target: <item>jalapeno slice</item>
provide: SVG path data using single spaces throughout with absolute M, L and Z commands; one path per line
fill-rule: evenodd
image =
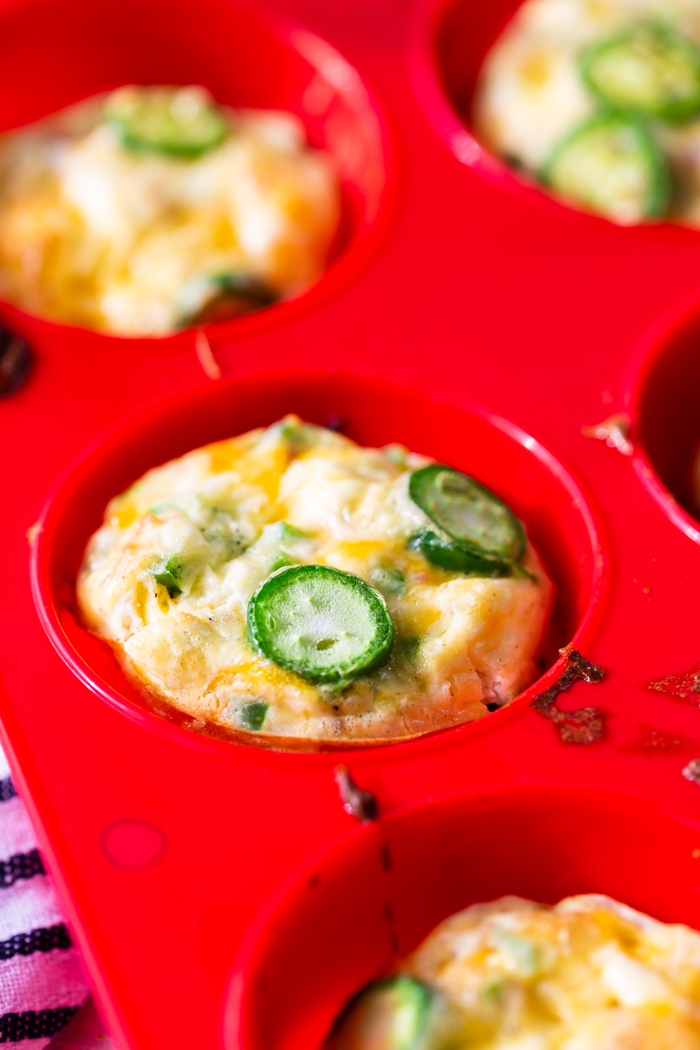
M 670 27 L 653 22 L 642 22 L 624 32 L 602 41 L 585 50 L 581 58 L 581 74 L 589 89 L 603 102 L 618 109 L 632 110 L 640 114 L 677 122 L 688 120 L 700 112 L 700 48 Z
M 431 563 L 449 572 L 459 572 L 467 576 L 499 578 L 511 575 L 512 569 L 512 562 L 486 557 L 478 553 L 476 549 L 464 546 L 452 540 L 444 534 L 441 535 L 432 530 L 426 529 L 412 537 L 408 544 L 411 548 L 419 551 Z
M 428 1035 L 434 998 L 432 990 L 424 983 L 407 974 L 401 974 L 371 984 L 352 1000 L 338 1020 L 334 1030 L 326 1044 L 325 1050 L 407 1050 L 431 1050 L 439 1045 Z
M 414 503 L 450 538 L 464 550 L 479 558 L 511 561 L 521 559 L 525 549 L 525 536 L 521 524 L 509 508 L 489 490 L 467 475 L 441 464 L 431 464 L 412 473 L 409 483 L 409 494 Z M 429 543 L 436 543 L 428 531 Z
M 274 304 L 279 297 L 260 279 L 249 275 L 231 273 L 211 276 L 204 279 L 206 285 L 205 302 L 193 312 L 184 314 L 177 323 L 179 328 L 208 324 L 245 315 Z
M 214 102 L 202 88 L 150 87 L 126 87 L 109 96 L 105 106 L 104 119 L 116 128 L 124 146 L 134 151 L 157 153 L 187 159 L 194 159 L 220 145 L 227 136 L 229 129 L 228 123 Z
M 544 181 L 563 195 L 622 224 L 632 224 L 646 218 L 664 216 L 670 200 L 671 184 L 666 161 L 652 136 L 642 122 L 633 116 L 621 113 L 602 113 L 576 127 L 555 149 L 543 172 Z
M 291 671 L 314 683 L 334 683 L 360 675 L 376 667 L 388 657 L 393 637 L 393 625 L 385 602 L 381 595 L 357 576 L 324 565 L 298 565 L 275 572 L 262 584 L 249 601 L 247 622 L 249 638 L 256 649 L 279 666 Z

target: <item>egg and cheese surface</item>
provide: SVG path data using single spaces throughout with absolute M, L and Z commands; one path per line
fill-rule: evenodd
M 495 495 L 460 473 L 399 447 L 363 448 L 338 433 L 288 417 L 272 426 L 203 447 L 150 471 L 107 507 L 103 526 L 90 538 L 78 582 L 79 607 L 89 628 L 111 644 L 130 678 L 143 689 L 194 719 L 261 742 L 349 742 L 405 738 L 479 718 L 510 701 L 537 677 L 537 656 L 550 605 L 552 586 L 518 519 Z M 449 533 L 434 523 L 439 515 Z
M 338 225 L 340 208 L 339 182 L 329 154 L 308 147 L 302 122 L 289 112 L 233 110 L 217 105 L 203 88 L 127 87 L 109 95 L 95 97 L 29 126 L 3 134 L 0 140 L 0 295 L 21 308 L 56 321 L 127 336 L 167 334 L 181 327 L 247 312 L 301 291 L 321 275 Z
M 700 225 L 700 0 L 525 0 L 490 51 L 482 67 L 473 104 L 473 123 L 479 138 L 511 164 L 530 173 L 563 198 L 624 225 L 664 218 L 695 226 Z
M 370 986 L 350 1004 L 328 1044 L 329 1050 L 698 1050 L 700 1046 L 700 934 L 686 926 L 664 924 L 602 895 L 585 895 L 567 898 L 552 908 L 514 897 L 473 906 L 441 923 L 402 967 L 400 974 Z

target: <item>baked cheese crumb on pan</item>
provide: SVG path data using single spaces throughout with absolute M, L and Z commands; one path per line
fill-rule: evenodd
M 326 1050 L 698 1050 L 700 1046 L 700 934 L 683 925 L 666 925 L 600 894 L 570 897 L 551 908 L 512 896 L 471 907 L 440 924 L 397 973 L 364 989 L 347 1007 L 326 1044 Z
M 0 295 L 22 308 L 57 321 L 123 335 L 163 335 L 185 326 L 243 314 L 299 292 L 321 276 L 340 217 L 340 186 L 329 154 L 308 148 L 301 120 L 287 112 L 230 109 L 216 104 L 203 87 L 124 87 L 109 95 L 94 97 L 48 118 L 0 137 Z
M 393 445 L 384 449 L 363 448 L 341 435 L 290 416 L 275 425 L 201 448 L 151 471 L 108 505 L 103 525 L 90 540 L 78 584 L 79 604 L 88 627 L 111 643 L 132 681 L 187 715 L 252 740 L 286 746 L 379 741 L 405 738 L 483 717 L 492 707 L 507 704 L 538 676 L 536 661 L 550 606 L 552 586 L 518 519 L 495 495 L 464 474 Z
M 481 70 L 473 107 L 474 129 L 486 144 L 515 166 L 526 170 L 570 203 L 601 214 L 622 225 L 667 218 L 691 225 L 700 225 L 700 0 L 526 0 L 490 51 Z

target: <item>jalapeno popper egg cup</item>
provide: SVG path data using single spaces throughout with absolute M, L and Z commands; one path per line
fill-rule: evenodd
M 412 955 L 397 965 L 395 973 L 364 988 L 347 1006 L 326 1043 L 326 1050 L 464 1050 L 477 1046 L 485 1050 L 506 1050 L 513 1046 L 546 1050 L 694 1050 L 700 1045 L 700 1018 L 696 1004 L 700 982 L 700 934 L 684 925 L 666 925 L 600 894 L 568 897 L 552 908 L 513 896 L 473 906 L 444 920 Z
M 5 134 L 0 141 L 0 294 L 18 307 L 53 320 L 122 335 L 164 335 L 183 327 L 239 316 L 300 292 L 314 282 L 324 269 L 340 217 L 340 181 L 329 153 L 309 148 L 302 120 L 290 112 L 224 108 L 202 86 L 130 86 L 87 100 L 35 124 Z
M 529 173 L 569 203 L 597 213 L 623 225 L 667 218 L 693 226 L 700 226 L 700 170 L 697 159 L 700 139 L 700 3 L 696 0 L 605 0 L 600 4 L 581 0 L 525 0 L 485 58 L 474 95 L 472 116 L 476 133 L 484 143 L 515 167 Z
M 107 507 L 104 524 L 90 540 L 78 584 L 78 600 L 87 625 L 113 646 L 127 673 L 143 688 L 194 719 L 243 735 L 293 744 L 294 740 L 342 742 L 402 739 L 476 719 L 509 702 L 538 676 L 536 660 L 551 605 L 552 585 L 516 516 L 494 495 L 467 476 L 396 446 L 369 450 L 336 433 L 289 416 L 273 426 L 199 449 L 149 472 Z

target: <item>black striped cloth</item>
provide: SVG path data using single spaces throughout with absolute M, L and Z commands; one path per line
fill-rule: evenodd
M 25 1047 L 40 1050 L 71 1019 L 88 994 L 88 985 L 79 956 L 63 920 L 51 881 L 45 870 L 25 809 L 15 790 L 4 754 L 0 750 L 0 1044 L 10 1044 L 19 1050 Z

